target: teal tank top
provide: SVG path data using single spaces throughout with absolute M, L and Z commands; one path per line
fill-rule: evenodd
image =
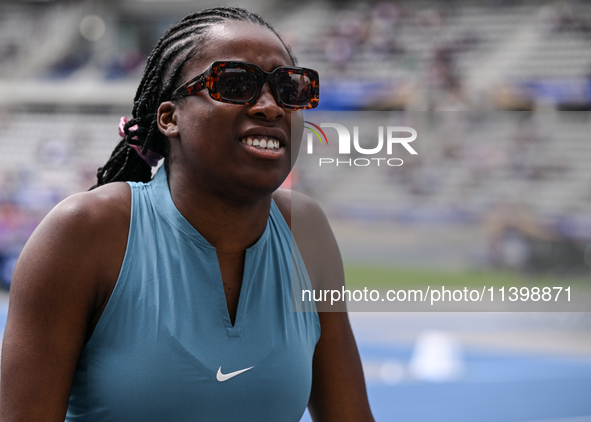
M 317 312 L 291 312 L 291 277 L 300 286 L 310 286 L 308 274 L 288 226 L 273 201 L 266 229 L 256 243 L 246 250 L 244 273 L 234 326 L 230 322 L 215 248 L 179 213 L 171 198 L 165 171 L 162 167 L 150 183 L 129 183 L 132 191 L 130 231 L 125 255 L 120 274 L 108 303 L 91 337 L 83 349 L 76 369 L 65 421 L 105 422 L 109 421 L 174 422 L 299 421 L 308 403 L 312 378 L 312 362 L 315 346 L 321 334 Z

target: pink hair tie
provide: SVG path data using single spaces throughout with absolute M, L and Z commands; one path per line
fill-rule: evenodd
M 132 148 L 133 148 L 140 157 L 151 167 L 157 166 L 158 162 L 162 157 L 161 155 L 149 149 L 144 155 L 141 146 L 133 144 L 127 144 Z M 128 120 L 125 116 L 122 116 L 120 120 L 118 128 L 119 130 L 119 135 L 123 138 L 125 138 L 125 134 L 124 127 Z M 130 132 L 137 130 L 138 126 L 135 125 L 131 127 L 129 129 Z M 134 140 L 138 140 L 138 136 L 134 136 L 130 139 Z
M 124 129 L 125 124 L 130 120 L 124 116 L 122 116 L 120 120 L 118 128 L 119 132 L 119 135 L 124 139 L 126 135 Z M 138 127 L 139 126 L 135 125 L 131 127 L 130 126 L 129 131 L 133 131 L 137 130 Z M 133 136 L 132 140 L 138 140 L 137 136 Z

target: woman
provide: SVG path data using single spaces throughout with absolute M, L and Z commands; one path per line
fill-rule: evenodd
M 302 126 L 301 109 L 315 106 L 317 85 L 313 71 L 295 67 L 294 58 L 274 30 L 256 14 L 233 8 L 217 8 L 189 15 L 165 33 L 149 58 L 135 101 L 132 120 L 121 125 L 123 138 L 106 165 L 98 171 L 98 188 L 67 198 L 46 217 L 23 250 L 13 277 L 10 307 L 2 355 L 0 421 L 109 420 L 174 421 L 299 420 L 307 404 L 315 421 L 371 421 L 360 362 L 346 313 L 290 312 L 290 266 L 297 282 L 305 284 L 323 279 L 341 283 L 343 275 L 339 252 L 322 210 L 306 198 L 277 190 L 291 169 L 291 154 L 297 154 L 299 138 L 291 144 L 291 128 Z M 298 231 L 292 259 L 288 224 L 292 216 L 305 223 Z M 125 183 L 121 181 L 149 182 L 151 166 L 162 155 L 166 161 L 151 183 Z

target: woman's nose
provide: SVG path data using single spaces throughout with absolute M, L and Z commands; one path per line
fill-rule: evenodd
M 249 114 L 266 120 L 273 121 L 283 118 L 285 115 L 285 110 L 278 105 L 272 92 L 269 82 L 265 82 L 258 97 L 253 105 L 250 106 L 249 110 Z

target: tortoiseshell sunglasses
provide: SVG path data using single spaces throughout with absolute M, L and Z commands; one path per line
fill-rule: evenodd
M 225 61 L 216 61 L 203 73 L 193 78 L 176 89 L 172 95 L 172 100 L 192 95 L 207 88 L 212 99 L 223 102 L 236 104 L 249 105 L 254 104 L 258 98 L 265 82 L 269 82 L 273 96 L 280 107 L 292 110 L 298 110 L 315 108 L 318 104 L 319 98 L 319 77 L 316 71 L 308 68 L 281 66 L 270 72 L 266 72 L 257 65 L 245 62 Z

